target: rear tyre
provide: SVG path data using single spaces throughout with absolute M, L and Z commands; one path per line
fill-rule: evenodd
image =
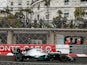
M 53 61 L 54 59 L 55 58 L 50 58 L 49 61 Z
M 61 61 L 65 62 L 68 61 L 68 57 L 64 56 L 61 56 Z

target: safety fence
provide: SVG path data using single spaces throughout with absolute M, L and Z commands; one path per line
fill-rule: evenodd
M 1 46 L 0 44 L 0 49 L 3 50 L 3 45 L 8 44 L 12 44 L 10 45 L 17 44 L 21 45 L 23 44 L 27 45 L 29 44 L 36 45 L 43 44 L 41 45 L 48 44 L 55 44 L 56 46 L 56 50 L 59 51 L 57 50 L 61 51 L 61 52 L 66 54 L 73 53 L 86 54 L 87 50 L 86 52 L 87 48 L 87 32 L 86 34 L 87 30 L 85 29 L 71 29 L 73 30 L 69 29 L 59 29 L 47 28 L 49 29 L 43 28 L 36 28 L 38 29 L 34 28 L 0 28 L 0 42 Z M 7 46 L 5 49 L 9 49 Z M 73 31 L 73 36 L 72 34 Z
M 87 35 L 86 31 L 87 33 L 87 30 L 85 29 L 63 29 L 51 28 L 45 29 L 47 28 L 36 28 L 38 29 L 34 28 L 0 28 L 0 44 L 48 44 L 46 43 L 51 44 L 61 44 L 65 45 L 63 44 L 70 45 L 86 45 L 87 43 L 87 36 L 85 35 Z M 73 31 L 73 36 L 72 34 Z

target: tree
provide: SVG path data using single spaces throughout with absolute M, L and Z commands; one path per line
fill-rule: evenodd
M 12 26 L 12 27 L 17 28 L 23 28 L 24 26 L 23 22 L 19 21 L 16 21 Z
M 61 23 L 61 28 L 65 28 L 66 26 L 67 18 L 66 17 L 62 17 L 62 22 L 61 20 L 62 25 Z
M 32 17 L 31 19 L 33 11 L 29 8 L 24 9 L 20 10 L 26 12 L 26 14 L 25 19 L 26 17 L 25 22 L 25 27 L 28 27 L 28 24 L 29 26 L 31 21 Z M 28 14 L 30 14 L 30 19 L 28 18 Z M 29 21 L 30 21 L 30 22 L 29 23 Z
M 18 12 L 16 12 L 15 15 L 17 19 L 19 22 L 23 22 L 25 17 L 22 11 Z
M 9 26 L 12 27 L 12 26 L 17 20 L 16 16 L 12 14 L 8 14 L 7 19 Z
M 58 13 L 60 18 L 61 18 L 63 13 L 62 12 L 61 10 L 58 10 L 57 14 Z
M 70 28 L 74 28 L 73 21 L 72 19 L 70 22 Z
M 44 27 L 43 26 L 43 20 L 41 18 L 39 22 L 40 24 L 40 28 Z
M 5 12 L 8 14 L 10 14 L 10 11 L 8 5 L 5 9 Z
M 45 3 L 46 8 L 47 6 L 47 10 L 48 22 L 49 24 L 49 12 L 50 4 L 51 0 L 43 0 Z
M 53 17 L 53 22 L 52 22 L 54 26 L 54 27 L 59 28 L 64 28 L 64 26 L 66 22 L 67 18 L 66 17 L 62 17 L 62 11 L 60 10 L 58 10 L 57 14 L 58 12 L 58 16 L 54 18 Z
M 35 18 L 34 22 L 34 26 L 32 27 L 37 28 L 38 27 L 37 24 L 37 20 Z
M 78 20 L 84 16 L 84 9 L 79 7 L 75 9 L 74 14 L 75 18 Z
M 61 28 L 61 21 L 60 17 L 55 17 L 57 18 L 53 18 L 53 22 L 52 22 L 54 27 L 59 28 Z
M 6 18 L 10 13 L 11 15 L 9 7 L 8 6 L 5 8 Z
M 84 11 L 84 9 L 80 7 L 76 7 L 78 8 L 75 8 L 74 14 L 76 22 L 77 21 L 83 21 Z
M 12 26 L 17 20 L 16 21 L 16 16 L 11 13 L 9 7 L 8 6 L 5 8 L 6 18 L 4 17 L 6 23 L 7 21 L 8 26 L 11 27 L 12 27 Z
M 3 28 L 9 28 L 9 23 L 8 25 L 7 18 L 5 17 L 1 19 L 0 23 L 0 27 Z
M 17 18 L 24 18 L 24 15 L 22 11 L 18 12 L 16 12 L 15 15 Z

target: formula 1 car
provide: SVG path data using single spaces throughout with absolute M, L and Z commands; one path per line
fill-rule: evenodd
M 13 53 L 13 54 L 15 58 L 15 61 L 24 61 L 25 59 L 28 60 L 33 60 L 31 59 L 38 61 L 50 61 L 57 60 L 65 62 L 66 61 L 74 61 L 75 59 L 71 57 L 66 55 L 62 55 L 58 52 L 53 52 L 47 53 L 40 49 L 39 50 L 35 48 L 23 50 L 22 52 L 19 48 L 17 48 L 11 52 Z

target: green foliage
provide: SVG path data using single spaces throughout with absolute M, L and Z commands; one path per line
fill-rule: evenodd
M 16 19 L 16 16 L 12 14 L 10 14 L 6 17 L 9 19 Z
M 57 10 L 59 11 L 57 12 L 59 16 L 57 17 L 62 18 L 62 14 L 63 14 L 61 10 Z
M 79 21 L 83 20 L 82 16 L 84 16 L 84 9 L 80 7 L 79 7 L 77 8 L 76 8 L 74 12 L 74 15 L 77 21 L 78 19 Z
M 8 28 L 9 26 L 7 20 L 7 18 L 3 17 L 0 22 L 0 27 L 3 28 Z
M 24 11 L 29 13 L 33 13 L 33 11 L 32 10 L 27 8 L 28 9 L 23 9 L 20 11 Z
M 55 17 L 57 18 L 53 18 L 53 22 L 52 22 L 54 26 L 54 27 L 59 28 L 61 27 L 61 22 L 60 17 Z
M 52 26 L 46 23 L 44 23 L 44 27 L 48 28 L 52 28 Z
M 63 14 L 61 10 L 58 10 L 57 14 L 58 12 L 58 16 L 54 18 L 53 17 L 53 22 L 51 23 L 55 26 L 53 27 L 60 28 L 64 28 L 65 24 L 67 20 L 67 18 L 66 17 L 62 17 L 62 13 Z
M 24 26 L 23 22 L 16 22 L 11 26 L 14 28 L 23 28 Z
M 8 15 L 10 12 L 8 5 L 5 9 L 5 11 Z
M 58 14 L 60 15 L 63 14 L 61 10 L 58 10 Z
M 15 15 L 17 18 L 23 18 L 24 16 L 23 12 L 21 10 L 20 12 L 16 12 Z
M 74 12 L 74 14 L 76 22 L 79 21 L 79 22 L 83 22 L 84 18 L 83 18 L 85 10 L 84 12 L 84 8 L 78 7 L 77 7 Z M 75 27 L 79 28 L 79 24 L 80 25 L 82 24 L 78 23 L 78 26 Z

